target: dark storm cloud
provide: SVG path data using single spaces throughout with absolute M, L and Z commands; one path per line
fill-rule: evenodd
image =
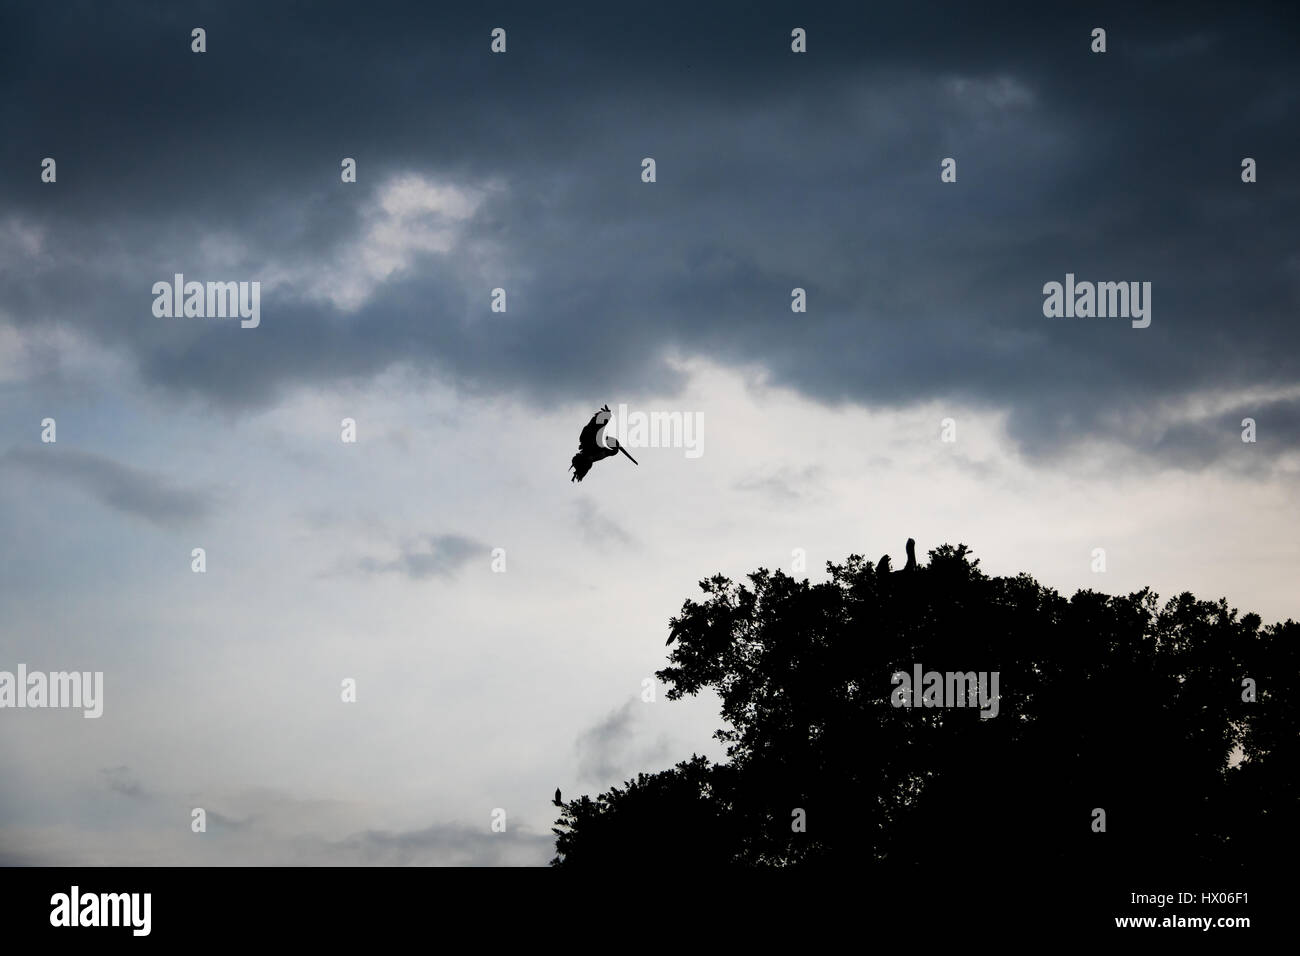
M 1050 456 L 1081 436 L 1129 437 L 1125 412 L 1196 390 L 1282 385 L 1300 380 L 1300 243 L 1293 228 L 1300 202 L 1294 110 L 1300 97 L 1295 16 L 1283 5 L 1245 12 L 1189 6 L 1162 13 L 1094 6 L 1081 13 L 986 4 L 975 8 L 655 5 L 628 18 L 613 10 L 553 11 L 537 6 L 465 14 L 418 3 L 286 7 L 89 5 L 7 12 L 0 36 L 1 157 L 11 217 L 45 229 L 41 255 L 0 268 L 0 314 L 19 325 L 65 319 L 132 356 L 147 383 L 242 409 L 268 404 L 287 386 L 366 377 L 403 360 L 481 392 L 515 391 L 541 404 L 678 385 L 671 352 L 767 367 L 771 380 L 822 401 L 894 408 L 936 397 L 1009 413 L 1010 435 L 1028 455 Z M 381 183 L 405 170 L 457 186 L 500 182 L 464 224 L 450 253 L 420 253 L 350 312 L 293 284 L 266 292 L 260 329 L 152 318 L 150 284 L 180 270 L 195 278 L 256 279 L 268 262 L 327 273 L 363 231 Z M 1041 287 L 1070 273 L 1084 279 L 1152 282 L 1152 327 L 1135 331 L 1122 319 L 1045 319 Z M 1142 452 L 1194 468 L 1236 432 L 1197 432 L 1141 445 Z M 214 254 L 199 243 L 212 234 L 238 238 L 223 275 L 199 274 Z M 59 159 L 58 185 L 38 183 L 38 160 Z M 808 28 L 809 54 L 789 53 L 791 26 Z M 489 29 L 507 27 L 509 53 L 488 53 Z M 358 158 L 360 182 L 338 183 L 341 157 Z M 206 27 L 209 53 L 189 53 L 189 28 Z M 1107 28 L 1109 53 L 1088 52 L 1091 27 Z M 507 288 L 509 312 L 489 313 L 488 290 Z M 958 183 L 939 183 L 939 159 L 958 159 Z M 1259 160 L 1260 182 L 1240 183 L 1241 157 Z M 638 181 L 642 156 L 658 160 L 658 183 Z M 808 289 L 809 313 L 790 313 L 792 287 Z M 500 255 L 485 269 L 472 251 L 485 243 Z
M 206 517 L 215 508 L 216 496 L 212 491 L 177 487 L 158 475 L 125 465 L 100 455 L 51 445 L 39 447 L 13 447 L 0 456 L 0 469 L 16 468 L 37 476 L 59 479 L 77 486 L 105 505 L 127 514 L 145 519 L 164 528 L 190 524 Z
M 1280 452 L 1300 448 L 1300 400 L 1284 400 L 1240 405 L 1226 412 L 1176 424 L 1153 436 L 1153 447 L 1160 458 L 1190 470 L 1198 470 L 1210 464 L 1221 463 L 1231 469 L 1243 472 L 1259 471 L 1261 459 L 1268 461 Z M 1244 442 L 1242 438 L 1247 418 L 1255 423 L 1255 442 Z

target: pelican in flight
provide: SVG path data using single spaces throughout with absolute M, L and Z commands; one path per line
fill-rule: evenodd
M 619 443 L 616 438 L 604 436 L 603 429 L 613 415 L 607 404 L 598 411 L 581 431 L 579 439 L 579 451 L 571 459 L 571 469 L 574 473 L 570 481 L 581 482 L 596 461 L 609 457 L 621 452 L 635 464 L 639 464 Z

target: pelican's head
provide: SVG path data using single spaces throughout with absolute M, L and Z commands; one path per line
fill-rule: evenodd
M 594 420 L 602 429 L 599 437 L 602 437 L 607 448 L 616 450 L 618 447 L 618 441 L 611 436 L 605 436 L 603 429 L 610 421 L 612 417 L 612 413 L 608 405 L 604 405 L 595 415 Z

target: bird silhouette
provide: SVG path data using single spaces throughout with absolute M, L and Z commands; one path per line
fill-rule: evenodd
M 673 628 L 670 633 L 668 640 L 666 642 L 665 646 L 671 645 L 677 638 L 679 634 L 679 628 Z
M 906 544 L 907 562 L 901 572 L 914 572 L 918 567 L 915 555 L 915 542 L 914 538 L 908 538 Z M 876 573 L 882 577 L 892 572 L 890 555 L 884 554 L 876 566 Z
M 571 458 L 572 481 L 581 482 L 596 461 L 609 457 L 621 452 L 635 464 L 640 464 L 612 437 L 603 436 L 603 429 L 613 415 L 607 404 L 595 413 L 586 426 L 581 430 L 579 440 L 579 451 Z
M 561 792 L 560 788 L 557 788 L 552 802 L 556 807 L 562 807 L 563 805 L 561 798 Z

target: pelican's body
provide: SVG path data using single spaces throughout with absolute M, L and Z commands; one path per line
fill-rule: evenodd
M 621 452 L 636 464 L 636 460 L 618 443 L 616 438 L 603 436 L 603 428 L 610 420 L 612 413 L 607 405 L 596 412 L 580 433 L 578 453 L 571 458 L 571 469 L 574 473 L 571 480 L 581 482 L 595 462 L 615 455 Z

